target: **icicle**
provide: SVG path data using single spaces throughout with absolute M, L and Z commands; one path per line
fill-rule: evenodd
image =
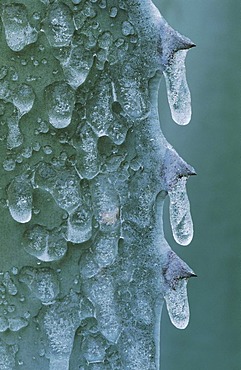
M 186 190 L 186 183 L 187 177 L 183 177 L 178 180 L 176 185 L 169 191 L 170 203 L 169 209 L 170 213 L 170 221 L 174 238 L 176 242 L 182 245 L 188 245 L 191 241 L 193 237 L 193 224 L 190 211 L 190 206 Z
M 163 268 L 163 273 L 165 281 L 164 297 L 166 302 L 168 312 L 170 319 L 174 326 L 180 329 L 185 329 L 189 322 L 190 313 L 189 308 L 187 292 L 187 283 L 189 278 L 192 277 L 197 276 L 188 265 L 184 262 L 172 251 L 170 251 L 168 257 L 167 267 Z
M 168 100 L 171 111 L 172 119 L 177 123 L 181 125 L 185 125 L 189 123 L 191 118 L 191 97 L 186 78 L 185 61 L 187 50 L 179 50 L 173 54 L 172 58 L 166 67 L 163 72 L 165 79 L 166 83 Z
M 165 180 L 164 185 L 165 189 L 168 193 L 170 198 L 170 221 L 174 238 L 179 244 L 183 245 L 187 245 L 191 242 L 193 235 L 193 225 L 190 210 L 190 206 L 186 190 L 186 182 L 188 177 L 196 174 L 194 168 L 186 163 L 177 153 L 172 147 L 168 147 L 165 154 L 162 172 Z
M 188 124 L 191 118 L 191 98 L 186 79 L 185 60 L 188 50 L 196 45 L 188 38 L 182 35 L 176 31 L 167 23 L 163 17 L 161 17 L 161 27 L 160 31 L 161 35 L 161 61 L 163 69 L 163 73 L 166 81 L 167 90 L 167 94 L 173 120 L 180 125 Z

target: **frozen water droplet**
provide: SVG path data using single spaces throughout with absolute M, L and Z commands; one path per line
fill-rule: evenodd
M 61 62 L 62 67 L 66 78 L 69 83 L 74 89 L 78 88 L 82 84 L 83 84 L 88 76 L 91 68 L 93 64 L 93 55 L 92 51 L 86 49 L 84 45 L 80 44 L 73 44 L 70 50 L 69 54 L 66 59 Z
M 38 269 L 31 267 L 24 267 L 20 272 L 19 280 L 25 283 L 35 296 L 44 304 L 51 304 L 59 293 L 59 284 L 58 277 L 55 272 L 55 271 L 49 268 L 38 268 Z
M 108 346 L 106 342 L 102 336 L 98 335 L 99 336 L 86 336 L 82 344 L 81 348 L 81 352 L 85 358 L 88 362 L 89 363 L 93 363 L 100 362 L 104 361 L 106 349 Z
M 183 261 L 172 251 L 169 251 L 167 258 L 166 265 L 163 269 L 164 281 L 164 296 L 166 303 L 169 316 L 173 325 L 180 329 L 184 329 L 188 325 L 190 313 L 189 312 L 189 308 L 187 292 L 187 283 L 189 278 L 196 275 L 188 265 Z
M 100 225 L 100 230 L 105 232 L 117 231 L 120 226 L 119 216 L 120 208 L 120 202 L 118 194 L 113 184 L 109 181 L 108 176 L 103 175 L 99 175 L 93 179 L 91 191 L 92 191 L 92 197 L 94 213 L 96 218 Z
M 95 238 L 94 243 L 95 250 L 94 252 L 96 261 L 101 268 L 106 267 L 112 264 L 117 256 L 118 252 L 118 246 L 119 236 L 117 235 L 105 234 L 101 233 Z
M 9 328 L 9 326 L 7 318 L 2 316 L 1 318 L 0 316 L 0 333 L 4 332 L 5 331 Z
M 80 308 L 81 296 L 71 291 L 69 295 L 49 306 L 40 315 L 39 320 L 41 320 L 41 328 L 46 336 L 45 345 L 48 351 L 50 360 L 50 370 L 65 370 L 69 369 L 69 360 L 71 353 L 75 336 L 75 332 L 80 324 Z
M 74 91 L 66 82 L 62 81 L 60 82 L 56 82 L 50 85 L 46 89 L 46 97 L 47 109 L 50 123 L 56 128 L 59 129 L 67 127 L 70 124 L 75 103 L 75 96 Z
M 13 295 L 11 296 L 15 296 L 18 292 L 18 290 L 14 282 L 9 273 L 10 272 L 5 272 L 4 275 L 3 280 L 3 284 L 7 290 L 8 294 Z
M 14 178 L 8 187 L 7 191 L 8 197 L 8 204 L 10 213 L 14 220 L 20 223 L 25 223 L 30 221 L 32 216 L 32 186 L 30 180 L 26 176 L 22 175 L 23 176 L 18 176 Z
M 15 110 L 11 116 L 7 118 L 8 132 L 7 141 L 7 145 L 8 149 L 11 149 L 19 147 L 23 142 L 23 137 L 19 127 L 19 118 L 16 111 L 15 113 Z
M 133 25 L 129 22 L 128 21 L 124 21 L 122 24 L 122 34 L 125 36 L 133 35 L 135 32 Z
M 65 4 L 60 2 L 50 5 L 48 14 L 44 24 L 44 30 L 50 45 L 54 47 L 60 47 L 67 46 L 70 44 L 72 36 L 74 32 L 74 25 L 72 17 L 72 13 L 69 7 Z
M 67 240 L 72 242 L 73 243 L 82 243 L 90 239 L 92 234 L 92 214 L 88 206 L 84 204 L 82 204 L 82 205 L 76 208 L 70 215 L 68 219 L 67 230 Z
M 172 58 L 165 67 L 163 73 L 166 81 L 168 101 L 170 107 L 173 120 L 180 125 L 184 125 L 188 124 L 191 118 L 191 97 L 186 78 L 185 59 L 187 54 L 187 50 L 179 50 L 173 53 Z
M 116 342 L 119 336 L 121 331 L 121 327 L 119 322 L 119 318 L 117 314 L 117 308 L 115 303 L 114 294 L 115 296 L 114 288 L 114 284 L 112 280 L 109 276 L 103 274 L 98 276 L 90 283 L 86 282 L 85 290 L 88 297 L 95 307 L 96 309 L 96 316 L 98 323 L 99 330 L 106 339 L 114 344 Z
M 77 162 L 76 166 L 78 171 L 83 178 L 90 179 L 94 178 L 98 173 L 100 168 L 100 164 L 97 147 L 97 137 L 96 135 L 88 123 L 87 122 L 77 129 L 77 132 L 75 137 L 76 142 L 73 144 L 76 149 L 77 153 Z
M 186 190 L 186 184 L 187 178 L 182 176 L 177 182 L 168 192 L 170 199 L 170 204 L 169 208 L 170 214 L 170 221 L 174 238 L 176 242 L 182 245 L 188 245 L 191 241 L 193 237 L 193 224 L 190 211 L 190 206 Z
M 49 190 L 59 207 L 65 210 L 69 213 L 72 213 L 75 208 L 81 203 L 81 198 L 80 189 L 79 178 L 76 172 L 71 172 L 66 170 L 58 171 L 58 175 L 56 179 L 56 183 L 52 189 Z
M 25 243 L 24 248 L 29 254 L 34 256 L 40 260 L 46 262 L 58 260 L 62 258 L 65 254 L 67 250 L 67 244 L 59 231 L 54 229 L 50 231 L 44 227 L 39 225 L 34 225 L 31 229 L 27 230 L 24 235 Z
M 13 97 L 13 101 L 14 105 L 19 109 L 20 115 L 21 116 L 29 112 L 32 108 L 34 103 L 35 97 L 34 91 L 33 91 L 32 87 L 26 84 L 21 84 L 14 92 Z
M 15 169 L 16 165 L 15 160 L 11 158 L 8 158 L 3 161 L 3 166 L 4 170 L 10 172 L 8 171 L 13 171 Z
M 175 289 L 171 289 L 164 295 L 165 299 L 169 316 L 171 321 L 176 328 L 181 329 L 185 329 L 187 326 L 189 322 L 189 316 L 190 316 L 186 285 L 187 287 L 187 280 L 185 279 L 180 279 L 177 283 Z
M 111 7 L 110 9 L 110 13 L 109 14 L 111 18 L 115 18 L 117 16 L 118 12 L 118 11 L 117 7 Z
M 17 318 L 10 318 L 8 319 L 9 323 L 9 329 L 14 332 L 18 331 L 23 328 L 27 326 L 28 326 L 28 320 L 24 319 L 26 318 L 19 317 Z
M 6 41 L 9 47 L 14 51 L 18 51 L 22 50 L 25 46 L 30 44 L 36 42 L 37 38 L 37 31 L 29 24 L 27 16 L 27 9 L 23 4 L 19 4 L 15 3 L 16 4 L 12 4 L 4 6 L 2 15 L 2 19 L 5 31 Z

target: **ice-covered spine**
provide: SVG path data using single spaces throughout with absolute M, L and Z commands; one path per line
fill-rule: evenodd
M 174 238 L 180 245 L 189 245 L 193 236 L 193 225 L 185 186 L 188 177 L 195 174 L 195 170 L 178 155 L 162 135 L 158 114 L 158 89 L 162 73 L 166 80 L 168 98 L 173 119 L 180 124 L 187 124 L 191 117 L 191 102 L 185 74 L 186 51 L 195 45 L 190 40 L 172 29 L 163 18 L 150 0 L 103 1 L 54 1 L 42 0 L 38 3 L 40 11 L 31 15 L 31 0 L 24 5 L 9 1 L 2 1 L 1 14 L 6 47 L 16 65 L 18 74 L 7 68 L 0 68 L 1 141 L 4 154 L 3 171 L 2 203 L 9 223 L 20 234 L 18 248 L 23 266 L 0 274 L 0 290 L 2 294 L 4 311 L 0 304 L 0 331 L 4 337 L 0 342 L 4 370 L 14 368 L 16 357 L 19 364 L 29 368 L 63 369 L 160 370 L 160 323 L 162 307 L 165 300 L 171 321 L 177 328 L 184 329 L 190 321 L 186 281 L 195 274 L 190 267 L 177 256 L 165 240 L 163 228 L 163 205 L 168 195 L 170 199 L 170 221 Z M 34 56 L 45 52 L 41 69 L 50 61 L 46 74 L 38 72 L 39 63 L 33 56 L 34 76 L 22 77 L 29 49 Z M 25 355 L 25 348 L 34 354 L 31 359 Z M 21 342 L 13 333 L 23 332 Z M 34 335 L 36 340 L 28 343 Z M 22 305 L 15 302 L 18 298 Z

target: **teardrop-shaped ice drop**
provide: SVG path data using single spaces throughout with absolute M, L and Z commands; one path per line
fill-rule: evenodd
M 193 237 L 193 224 L 190 211 L 190 206 L 189 201 L 186 190 L 186 185 L 187 177 L 181 177 L 173 187 L 168 192 L 170 199 L 170 203 L 169 207 L 171 228 L 172 228 L 173 236 L 177 243 L 185 246 L 189 244 Z
M 171 321 L 173 325 L 179 329 L 185 329 L 189 322 L 190 313 L 189 308 L 187 293 L 187 279 L 180 279 L 177 283 L 175 289 L 169 289 L 166 293 L 164 297 L 166 302 L 167 310 Z
M 191 97 L 189 89 L 186 78 L 185 60 L 188 50 L 179 50 L 174 52 L 171 59 L 170 59 L 163 72 L 166 82 L 168 100 L 171 112 L 172 117 L 175 122 L 181 125 L 185 125 L 189 123 L 191 118 Z
M 18 176 L 14 178 L 8 187 L 7 191 L 8 197 L 8 204 L 10 213 L 14 220 L 20 223 L 26 223 L 30 221 L 32 216 L 32 186 L 30 180 L 26 176 L 22 175 L 23 176 Z

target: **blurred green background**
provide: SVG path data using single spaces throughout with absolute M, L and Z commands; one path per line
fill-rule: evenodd
M 160 117 L 163 132 L 168 140 L 185 160 L 196 168 L 198 176 L 189 179 L 188 190 L 195 230 L 194 238 L 189 247 L 182 247 L 175 244 L 170 231 L 167 208 L 165 216 L 166 237 L 173 249 L 194 269 L 199 278 L 189 281 L 189 298 L 191 313 L 190 323 L 186 330 L 180 331 L 172 326 L 164 309 L 162 323 L 162 370 L 241 370 L 241 269 L 240 246 L 241 214 L 240 144 L 241 94 L 241 2 L 236 0 L 226 1 L 214 0 L 210 1 L 196 0 L 155 0 L 154 2 L 170 25 L 181 33 L 189 37 L 197 44 L 197 48 L 190 50 L 187 59 L 187 77 L 192 96 L 193 116 L 189 126 L 179 127 L 172 121 L 167 103 L 164 78 L 162 82 L 160 92 Z

